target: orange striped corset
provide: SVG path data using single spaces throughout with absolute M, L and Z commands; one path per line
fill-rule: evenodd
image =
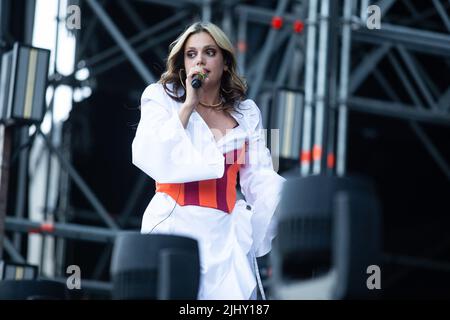
M 236 194 L 237 174 L 241 165 L 245 163 L 245 143 L 241 149 L 236 149 L 224 154 L 225 169 L 224 174 L 221 178 L 215 179 L 197 181 L 182 183 L 160 183 L 156 182 L 156 192 L 162 192 L 167 194 L 173 198 L 180 206 L 189 205 L 194 205 L 213 208 L 229 213 L 233 211 L 236 201 Z

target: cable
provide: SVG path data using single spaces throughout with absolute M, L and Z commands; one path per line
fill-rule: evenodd
M 178 202 L 178 200 L 180 193 L 182 184 L 180 182 L 179 187 L 179 192 L 178 190 L 177 200 L 176 198 L 175 202 L 174 206 L 168 216 L 166 217 L 153 227 L 149 233 L 149 234 L 152 233 L 155 228 L 170 217 L 174 210 Z
M 260 276 L 260 274 L 258 265 L 255 254 L 253 257 L 254 259 L 255 270 L 258 286 L 261 294 L 262 300 L 266 300 L 266 298 L 264 290 Z

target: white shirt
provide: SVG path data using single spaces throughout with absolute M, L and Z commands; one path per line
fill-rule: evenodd
M 216 142 L 210 128 L 198 113 L 194 111 L 191 115 L 185 130 L 177 114 L 182 104 L 168 97 L 161 84 L 152 84 L 144 90 L 141 99 L 141 117 L 132 146 L 132 160 L 135 165 L 159 183 L 180 183 L 221 178 L 224 173 L 224 154 L 232 150 L 241 148 L 243 144 L 247 143 L 245 164 L 240 167 L 239 172 L 240 188 L 246 200 L 238 200 L 231 214 L 216 209 L 191 205 L 179 206 L 168 194 L 157 192 L 144 212 L 141 232 L 166 233 L 183 235 L 195 238 L 199 241 L 201 270 L 201 280 L 198 299 L 248 299 L 256 284 L 248 258 L 253 255 L 260 256 L 267 254 L 271 248 L 271 242 L 275 234 L 275 221 L 273 217 L 281 195 L 282 183 L 286 180 L 274 171 L 271 155 L 266 146 L 260 110 L 251 99 L 240 102 L 238 111 L 230 112 L 239 125 Z

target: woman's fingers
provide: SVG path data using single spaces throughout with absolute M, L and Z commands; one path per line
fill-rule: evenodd
M 202 73 L 204 69 L 199 66 L 195 66 L 191 68 L 187 74 L 186 85 L 186 103 L 195 107 L 198 103 L 199 99 L 199 90 L 194 89 L 192 86 L 192 79 L 195 74 Z
M 206 74 L 204 71 L 203 67 L 197 66 L 195 66 L 191 68 L 188 74 L 188 78 L 192 79 L 192 77 L 196 74 L 202 74 L 203 78 L 204 76 L 205 78 Z

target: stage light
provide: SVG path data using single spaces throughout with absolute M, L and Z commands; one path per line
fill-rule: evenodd
M 286 159 L 295 160 L 298 162 L 299 158 L 300 142 L 300 135 L 298 134 L 301 130 L 303 103 L 303 94 L 300 92 L 296 92 L 291 90 L 279 89 L 276 93 L 272 109 L 271 124 L 270 123 L 271 128 L 279 128 L 279 140 L 278 138 L 279 144 L 278 148 L 274 148 L 271 143 L 271 149 L 272 153 L 278 153 L 281 158 Z
M 17 263 L 8 262 L 4 261 L 0 261 L 0 280 L 15 280 L 36 279 L 38 272 L 38 267 L 34 265 Z
M 20 123 L 30 124 L 42 122 L 45 110 L 45 97 L 50 51 L 45 49 L 38 48 L 15 43 L 12 50 L 3 54 L 1 64 L 0 87 L 0 122 L 10 125 Z

